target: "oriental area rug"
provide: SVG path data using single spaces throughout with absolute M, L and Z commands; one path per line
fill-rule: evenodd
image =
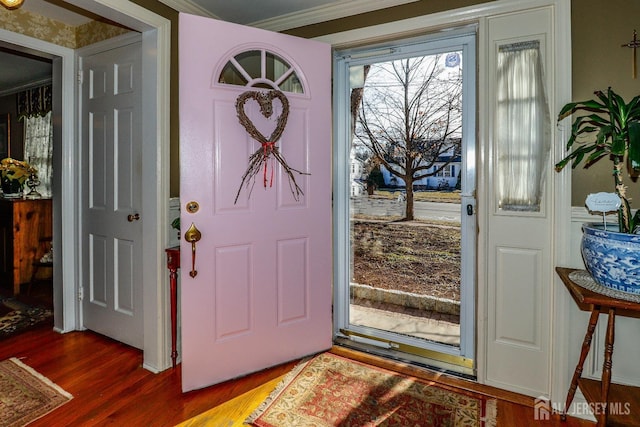
M 496 400 L 474 393 L 450 389 L 445 386 L 396 373 L 388 370 L 368 365 L 329 353 L 323 353 L 299 365 L 288 374 L 269 397 L 244 423 L 258 427 L 362 427 L 385 426 L 389 427 L 464 426 L 492 427 L 496 425 Z
M 52 411 L 72 399 L 71 395 L 45 377 L 15 358 L 11 358 L 0 362 L 0 427 L 13 427 L 24 426 Z
M 8 337 L 51 319 L 53 315 L 53 311 L 42 308 L 31 306 L 21 302 L 13 298 L 0 298 L 0 340 Z

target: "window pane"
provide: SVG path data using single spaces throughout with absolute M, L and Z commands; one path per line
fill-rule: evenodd
M 277 81 L 283 74 L 289 70 L 290 66 L 284 60 L 270 52 L 266 52 L 266 78 L 272 81 Z
M 261 77 L 261 51 L 257 50 L 252 50 L 243 52 L 235 56 L 236 60 L 248 75 L 252 78 L 257 78 Z
M 223 69 L 218 80 L 219 83 L 231 84 L 236 85 L 245 86 L 248 82 L 238 71 L 232 63 L 228 62 Z
M 461 271 L 461 240 L 460 192 L 455 191 L 456 179 L 450 179 L 453 164 L 461 165 L 462 135 L 462 52 L 454 51 L 447 54 L 408 55 L 404 58 L 387 60 L 349 67 L 349 112 L 351 116 L 349 197 L 350 227 L 349 325 L 363 327 L 459 347 L 460 339 L 459 315 L 446 317 L 451 333 L 434 334 L 419 326 L 421 321 L 435 315 L 426 307 L 411 306 L 411 301 L 425 301 L 432 298 L 460 301 Z M 434 201 L 441 202 L 448 211 L 442 215 L 433 209 Z M 403 315 L 413 315 L 408 328 L 399 327 Z M 391 296 L 396 294 L 408 297 L 390 304 Z
M 539 41 L 501 45 L 498 54 L 498 85 L 496 124 L 497 186 L 498 208 L 507 211 L 520 211 L 539 212 L 542 199 L 544 171 L 550 149 L 550 115 L 544 87 L 544 80 Z
M 280 85 L 280 88 L 282 91 L 294 93 L 304 93 L 302 85 L 295 72 L 288 76 Z

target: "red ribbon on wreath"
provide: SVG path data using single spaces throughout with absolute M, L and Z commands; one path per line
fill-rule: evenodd
M 285 128 L 289 112 L 289 101 L 281 91 L 274 90 L 266 92 L 258 91 L 246 91 L 236 99 L 236 113 L 241 124 L 252 137 L 262 145 L 249 158 L 249 165 L 242 177 L 242 181 L 233 204 L 236 203 L 243 187 L 249 187 L 249 196 L 255 183 L 255 176 L 262 171 L 263 175 L 263 187 L 267 188 L 267 181 L 272 187 L 274 174 L 274 169 L 272 165 L 270 181 L 267 179 L 269 159 L 274 159 L 280 163 L 288 177 L 290 189 L 295 200 L 299 201 L 299 196 L 304 194 L 295 180 L 294 172 L 303 175 L 310 175 L 289 166 L 276 145 Z M 276 127 L 268 139 L 258 131 L 254 124 L 247 116 L 245 110 L 245 104 L 251 98 L 259 104 L 262 115 L 266 118 L 270 118 L 273 114 L 273 99 L 279 99 L 282 105 L 282 112 L 276 121 Z
M 275 146 L 275 142 L 265 142 L 261 143 L 263 150 L 263 159 L 264 165 L 263 182 L 265 189 L 267 185 L 267 178 L 268 160 L 270 155 L 276 147 Z M 271 170 L 271 175 L 269 183 L 269 187 L 272 187 L 273 183 L 274 172 L 274 168 L 272 165 Z

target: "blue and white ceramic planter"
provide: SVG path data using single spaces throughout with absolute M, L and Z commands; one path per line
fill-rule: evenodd
M 612 230 L 618 230 L 618 224 L 607 224 L 606 232 L 602 223 L 587 223 L 583 225 L 583 233 L 581 249 L 583 258 L 587 269 L 596 283 L 609 288 L 633 294 L 640 294 L 640 235 L 620 233 Z

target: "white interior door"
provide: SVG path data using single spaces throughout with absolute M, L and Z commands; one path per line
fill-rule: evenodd
M 141 169 L 142 165 L 141 146 L 141 42 L 137 42 L 82 58 L 82 146 L 85 183 L 83 195 L 83 204 L 85 261 L 82 293 L 83 319 L 85 327 L 138 348 L 143 348 L 143 330 L 141 256 Z
M 331 316 L 331 127 L 330 123 L 331 91 L 331 68 L 330 45 L 181 13 L 179 22 L 180 82 L 180 123 L 181 225 L 182 236 L 192 225 L 200 231 L 201 239 L 193 245 L 181 238 L 182 378 L 184 391 L 203 387 L 329 348 L 332 343 Z M 261 134 L 269 138 L 289 105 L 287 122 L 281 135 L 272 141 L 256 141 L 239 122 L 235 104 L 245 92 L 254 92 L 241 106 L 241 110 Z M 252 154 L 269 152 L 269 159 L 258 163 L 256 176 L 249 179 L 249 187 L 237 194 Z M 278 89 L 286 99 L 272 99 L 273 115 L 263 114 L 258 105 L 258 93 L 273 96 Z M 295 185 L 289 180 L 284 167 L 273 159 L 272 142 L 289 166 L 309 175 L 294 173 Z M 299 185 L 302 194 L 297 197 L 291 186 Z

